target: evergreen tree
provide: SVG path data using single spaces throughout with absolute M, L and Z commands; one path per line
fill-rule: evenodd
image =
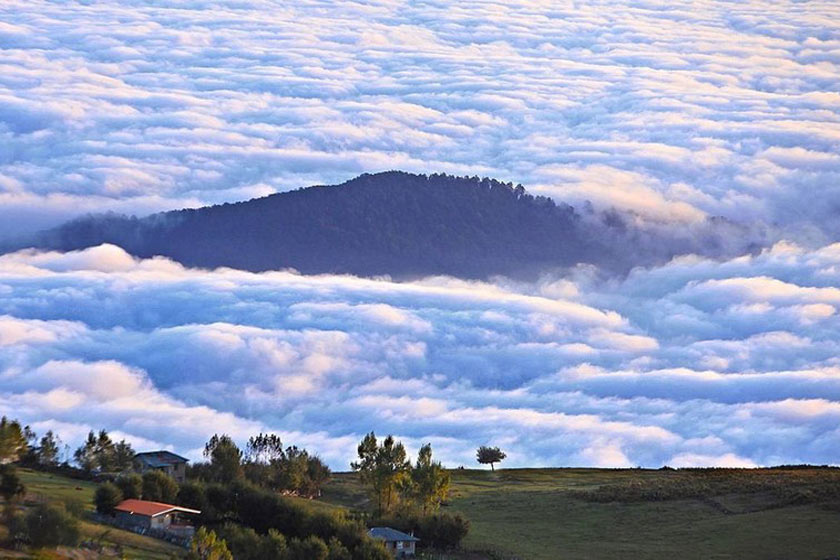
M 18 421 L 14 420 L 9 420 L 4 415 L 0 420 L 0 462 L 16 462 L 25 454 L 28 448 L 27 439 L 23 429 Z
M 353 470 L 360 472 L 362 481 L 370 486 L 376 500 L 378 516 L 390 511 L 395 504 L 397 491 L 410 469 L 410 463 L 407 458 L 405 448 L 401 442 L 396 442 L 391 435 L 387 436 L 380 446 L 375 435 L 372 431 L 362 441 L 356 449 L 360 460 L 351 464 Z
M 230 437 L 224 434 L 220 436 L 215 433 L 205 446 L 204 456 L 210 459 L 211 467 L 214 477 L 217 481 L 229 483 L 241 477 L 242 475 L 242 453 Z
M 448 494 L 451 482 L 449 473 L 444 469 L 440 463 L 432 461 L 432 445 L 427 443 L 421 447 L 415 466 L 411 471 L 410 479 L 413 498 L 422 511 L 424 515 L 431 511 L 437 510 Z
M 97 512 L 104 514 L 111 514 L 119 503 L 123 501 L 123 495 L 120 489 L 113 483 L 107 482 L 98 486 L 95 492 L 94 501 Z
M 39 464 L 43 466 L 52 466 L 56 464 L 58 459 L 59 447 L 58 442 L 52 431 L 48 431 L 40 440 L 37 450 L 37 459 Z

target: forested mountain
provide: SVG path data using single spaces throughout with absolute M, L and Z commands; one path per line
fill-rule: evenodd
M 488 179 L 458 177 L 436 174 L 428 176 L 394 171 L 364 175 L 337 186 L 316 186 L 238 203 L 161 213 L 140 219 L 113 215 L 84 217 L 43 233 L 23 245 L 48 249 L 71 250 L 111 242 L 140 257 L 163 255 L 189 266 L 208 267 L 224 266 L 255 271 L 292 268 L 304 273 L 350 273 L 360 275 L 389 275 L 400 279 L 441 273 L 475 279 L 498 274 L 525 277 L 588 262 L 616 272 L 635 265 L 661 261 L 684 251 L 719 252 L 720 239 L 685 237 L 680 240 L 651 238 L 651 233 L 634 230 L 622 216 L 580 212 L 570 206 L 527 194 L 523 187 Z

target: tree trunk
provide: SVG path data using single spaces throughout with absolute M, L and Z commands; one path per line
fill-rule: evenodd
M 491 464 L 491 471 L 492 471 L 496 470 L 494 468 L 494 464 L 493 462 L 489 463 Z

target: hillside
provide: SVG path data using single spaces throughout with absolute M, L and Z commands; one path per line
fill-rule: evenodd
M 840 549 L 835 535 L 840 516 L 840 469 L 801 467 L 796 468 L 665 470 L 561 468 L 482 470 L 452 469 L 452 491 L 443 511 L 463 513 L 472 525 L 461 552 L 440 557 L 452 560 L 529 560 L 625 558 L 656 560 L 673 558 L 734 560 L 835 557 Z M 91 512 L 94 483 L 20 468 L 20 476 L 28 488 L 26 504 L 42 501 L 75 501 Z M 85 540 L 121 546 L 126 558 L 168 558 L 183 552 L 167 543 L 85 520 L 82 527 Z M 320 500 L 298 500 L 318 510 L 370 510 L 369 498 L 356 473 L 334 473 Z M 73 558 L 99 557 L 91 552 Z M 13 552 L 0 549 L 0 558 Z
M 529 560 L 632 558 L 642 560 L 688 559 L 757 560 L 835 557 L 840 549 L 836 536 L 840 473 L 837 469 L 761 469 L 749 470 L 707 469 L 680 471 L 629 469 L 546 469 L 452 470 L 452 494 L 444 511 L 463 513 L 471 522 L 470 532 L 463 544 L 466 549 L 496 553 L 477 557 Z M 322 498 L 334 504 L 357 509 L 366 508 L 366 495 L 355 473 L 335 473 Z M 642 490 L 640 494 L 620 494 L 616 489 Z
M 71 551 L 61 548 L 55 558 L 115 558 L 109 554 L 97 554 L 92 550 L 98 547 L 110 550 L 116 547 L 122 550 L 122 557 L 127 559 L 146 560 L 165 560 L 182 556 L 183 550 L 166 542 L 140 535 L 111 526 L 99 524 L 88 515 L 93 512 L 93 497 L 96 485 L 91 482 L 68 478 L 61 475 L 21 468 L 18 473 L 27 490 L 23 505 L 25 509 L 41 502 L 54 502 L 73 503 L 84 510 L 81 531 L 83 540 L 91 544 L 84 552 L 80 550 Z M 0 558 L 11 557 L 28 557 L 23 554 L 19 556 L 0 548 Z M 0 522 L 0 537 L 4 536 L 4 528 Z
M 634 230 L 629 220 L 615 214 L 582 213 L 570 206 L 527 194 L 523 187 L 493 180 L 442 175 L 415 175 L 396 171 L 358 177 L 338 186 L 311 187 L 239 203 L 163 213 L 140 219 L 113 215 L 86 217 L 64 225 L 6 250 L 29 246 L 47 249 L 72 250 L 111 242 L 140 257 L 164 255 L 189 266 L 210 268 L 224 266 L 254 271 L 293 268 L 303 273 L 348 273 L 366 276 L 389 275 L 398 279 L 441 274 L 472 278 L 500 275 L 531 277 L 543 272 L 590 262 L 612 271 L 624 271 L 635 265 L 664 261 L 681 252 L 720 252 L 720 239 L 650 235 L 649 231 Z M 721 229 L 721 222 L 709 222 L 711 238 Z

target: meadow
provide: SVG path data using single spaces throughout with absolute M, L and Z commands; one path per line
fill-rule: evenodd
M 793 468 L 785 469 L 727 470 L 552 469 L 452 470 L 452 492 L 444 508 L 467 516 L 472 525 L 464 544 L 465 552 L 447 557 L 453 559 L 560 560 L 630 558 L 642 560 L 673 559 L 826 559 L 840 555 L 840 469 Z M 26 502 L 31 505 L 42 499 L 68 502 L 91 512 L 95 484 L 48 473 L 18 469 L 27 490 Z M 126 558 L 161 560 L 183 551 L 166 543 L 84 520 L 83 539 L 121 547 Z M 301 500 L 318 509 L 347 509 L 362 515 L 370 511 L 370 500 L 356 473 L 334 473 L 319 500 Z M 98 554 L 77 552 L 67 557 L 96 558 Z
M 465 514 L 471 521 L 471 531 L 463 544 L 466 549 L 488 552 L 490 557 L 541 560 L 632 558 L 642 560 L 671 559 L 821 559 L 840 555 L 840 471 L 833 469 L 780 469 L 688 471 L 577 469 L 508 469 L 497 471 L 453 470 L 452 493 L 445 510 Z M 322 500 L 354 509 L 365 509 L 368 501 L 355 473 L 337 473 L 325 490 Z

